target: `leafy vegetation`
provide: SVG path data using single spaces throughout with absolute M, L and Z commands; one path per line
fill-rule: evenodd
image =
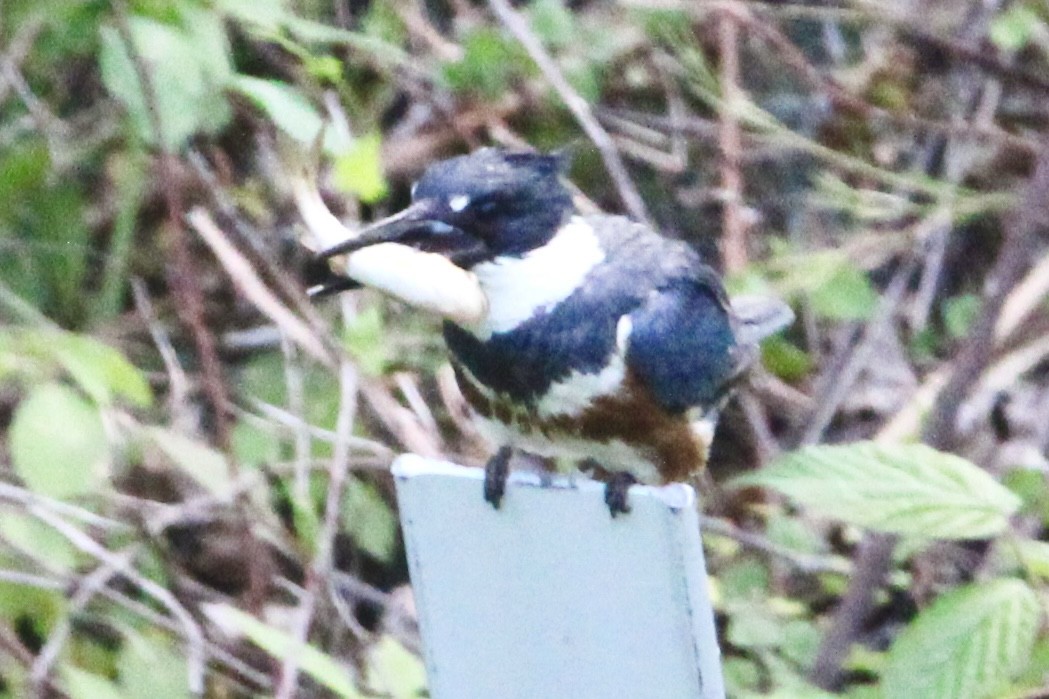
M 435 159 L 490 143 L 571 151 L 580 206 L 630 213 L 692 243 L 725 273 L 732 292 L 773 292 L 791 300 L 800 322 L 763 348 L 764 363 L 722 419 L 711 463 L 719 489 L 703 518 L 730 697 L 1036 697 L 1049 693 L 1049 642 L 1044 623 L 1049 564 L 1049 373 L 1049 256 L 1042 233 L 1049 216 L 1048 13 L 1044 3 L 674 2 L 531 0 L 511 9 L 505 1 L 40 0 L 4 3 L 0 25 L 0 697 L 421 696 L 426 687 L 388 466 L 404 450 L 480 465 L 487 452 L 463 414 L 433 321 L 367 291 L 312 305 L 302 294 L 313 278 L 299 210 L 304 175 L 348 221 L 370 220 L 405 204 L 413 177 Z

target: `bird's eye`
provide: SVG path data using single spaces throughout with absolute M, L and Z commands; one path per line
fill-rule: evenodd
M 499 202 L 493 199 L 488 199 L 478 202 L 474 207 L 479 216 L 490 216 L 498 210 L 499 206 Z

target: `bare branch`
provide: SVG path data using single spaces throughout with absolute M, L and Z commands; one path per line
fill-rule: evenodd
M 740 126 L 735 113 L 742 101 L 739 84 L 740 74 L 738 50 L 739 24 L 735 12 L 723 11 L 718 16 L 718 40 L 721 64 L 720 71 L 721 99 L 719 103 L 719 145 L 721 153 L 720 169 L 723 204 L 722 256 L 726 271 L 733 273 L 740 272 L 746 267 L 748 259 L 747 244 L 747 224 L 743 215 L 743 182 L 741 170 L 741 143 Z
M 352 365 L 344 360 L 340 366 L 340 407 L 336 422 L 336 432 L 339 438 L 336 442 L 330 465 L 324 520 L 318 539 L 317 550 L 307 575 L 305 589 L 297 611 L 293 634 L 295 646 L 290 648 L 282 664 L 279 683 L 275 696 L 279 699 L 289 699 L 296 695 L 301 647 L 307 641 L 321 587 L 330 579 L 333 563 L 334 540 L 338 530 L 340 508 L 349 466 L 349 439 L 357 411 L 357 375 Z
M 589 105 L 583 97 L 571 87 L 554 60 L 546 51 L 526 22 L 507 0 L 489 0 L 489 5 L 499 20 L 520 42 L 598 150 L 627 210 L 638 220 L 652 225 L 644 203 L 628 174 L 614 141 L 594 116 Z

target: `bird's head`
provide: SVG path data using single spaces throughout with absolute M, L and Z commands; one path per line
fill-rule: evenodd
M 443 255 L 457 265 L 467 269 L 481 262 L 501 256 L 518 256 L 546 244 L 573 211 L 571 195 L 559 178 L 565 161 L 561 156 L 485 148 L 470 154 L 441 161 L 428 168 L 412 188 L 412 204 L 405 209 L 362 230 L 359 235 L 321 252 L 321 258 L 344 254 L 379 243 L 392 242 Z

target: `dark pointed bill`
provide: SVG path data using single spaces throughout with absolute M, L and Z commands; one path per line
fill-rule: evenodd
M 318 253 L 318 259 L 324 259 L 345 254 L 382 243 L 398 243 L 426 252 L 441 254 L 456 264 L 482 256 L 486 249 L 481 240 L 439 219 L 442 212 L 442 204 L 435 199 L 425 199 L 414 203 L 398 213 L 376 222 L 360 231 L 358 235 L 324 250 Z

